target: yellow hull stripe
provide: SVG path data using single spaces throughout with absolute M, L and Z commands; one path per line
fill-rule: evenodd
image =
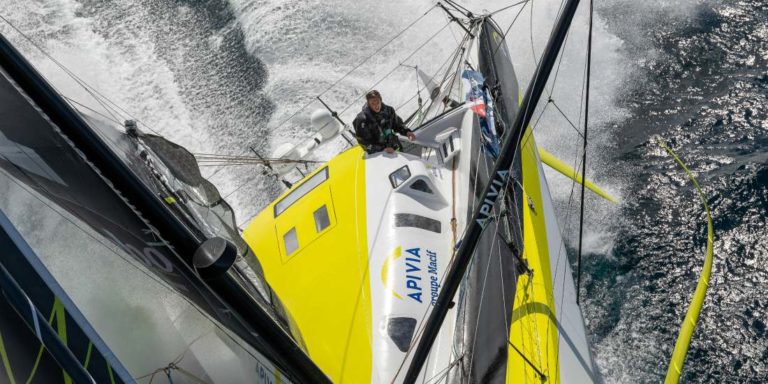
M 525 356 L 525 360 L 513 347 L 508 349 L 507 383 L 542 382 L 536 369 L 547 375 L 547 383 L 559 383 L 558 332 L 556 322 L 550 261 L 545 216 L 541 210 L 543 206 L 537 152 L 534 141 L 530 136 L 530 129 L 522 141 L 521 160 L 525 198 L 522 209 L 523 213 L 524 257 L 533 273 L 531 278 L 523 274 L 518 280 L 511 325 L 509 341 Z

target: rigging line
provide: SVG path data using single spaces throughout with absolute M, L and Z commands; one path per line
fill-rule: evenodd
M 592 44 L 593 28 L 593 0 L 589 1 L 589 29 L 588 36 L 587 59 L 586 87 L 584 133 L 583 140 L 582 174 L 581 191 L 580 216 L 579 223 L 579 240 L 577 258 L 577 269 L 576 302 L 579 303 L 580 296 L 581 270 L 582 249 L 583 237 L 584 205 L 586 177 L 586 166 L 588 138 L 588 128 L 590 81 L 591 69 Z
M 513 4 L 496 10 L 488 14 L 488 16 L 492 16 L 497 14 L 498 13 L 505 11 L 509 9 L 528 2 L 531 0 L 522 0 L 518 2 Z
M 0 13 L 0 18 L 51 61 L 68 75 L 84 89 L 100 104 L 104 107 L 106 111 L 112 115 L 110 110 L 114 111 L 114 109 L 107 106 L 99 100 L 100 98 L 111 104 L 121 111 L 127 116 L 132 118 L 146 127 L 155 134 L 160 135 L 152 127 L 133 116 L 124 109 L 104 95 L 99 92 L 96 88 L 90 85 L 79 77 L 51 55 L 41 46 L 1 14 Z M 57 90 L 58 93 L 63 95 L 63 93 Z
M 472 12 L 470 11 L 465 7 L 459 4 L 452 0 L 444 0 L 447 4 L 451 5 L 453 8 L 462 13 L 466 16 L 471 18 L 472 16 Z
M 209 163 L 213 162 L 232 163 L 243 163 L 262 164 L 266 163 L 289 164 L 320 164 L 326 161 L 312 160 L 283 159 L 279 158 L 275 159 L 263 159 L 252 157 L 201 157 L 195 156 L 198 163 Z
M 502 35 L 502 39 L 497 45 L 491 57 L 495 59 L 495 57 L 502 44 L 504 44 L 506 40 L 506 37 L 523 11 L 524 11 L 525 7 L 527 4 L 533 0 L 523 0 L 524 5 L 520 8 L 510 24 Z
M 98 104 L 102 106 L 107 113 L 112 117 L 111 121 L 118 121 L 118 119 L 115 115 L 115 111 L 110 108 L 101 100 L 86 86 L 84 82 L 76 78 L 72 72 L 65 68 L 61 69 L 71 76 L 75 82 L 83 88 Z M 63 95 L 64 94 L 57 89 L 56 90 L 58 93 Z M 70 104 L 73 109 L 78 110 L 74 106 Z M 122 125 L 121 122 L 117 124 Z M 65 97 L 65 99 L 69 99 Z
M 92 108 L 69 97 L 62 95 L 64 99 L 65 99 L 69 102 L 80 106 L 81 107 L 86 109 L 106 119 L 119 125 L 123 124 L 117 120 L 114 119 L 114 116 L 108 116 Z
M 515 345 L 510 342 L 512 341 L 508 341 L 508 345 L 510 345 L 519 355 L 539 376 L 542 381 L 546 381 L 547 380 L 547 376 L 528 359 Z
M 582 85 L 581 96 L 581 104 L 584 104 L 585 98 L 585 90 L 588 84 L 587 75 L 588 67 L 587 62 L 585 62 Z M 576 181 L 571 181 L 571 187 L 567 207 L 571 207 L 573 201 L 576 183 Z M 565 232 L 567 233 L 571 227 L 570 219 L 571 215 L 571 210 L 567 208 L 565 222 L 567 227 Z M 555 265 L 560 265 L 560 261 L 563 256 L 564 247 L 559 247 Z M 577 156 L 575 156 L 574 161 L 573 169 L 578 169 L 583 163 L 580 161 L 577 150 Z M 557 308 L 563 308 L 562 304 L 565 299 L 565 294 L 561 295 Z M 564 292 L 565 282 L 564 278 L 561 284 L 561 292 Z M 560 268 L 555 269 L 555 279 L 560 273 Z M 581 115 L 583 111 L 581 107 L 580 109 L 578 121 L 581 121 Z M 578 284 L 576 287 L 577 303 L 578 305 Z M 547 332 L 549 332 L 550 322 L 547 325 Z M 561 237 L 565 238 L 562 233 L 561 232 Z M 553 302 L 555 299 L 553 296 Z
M 304 105 L 296 110 L 287 118 L 275 126 L 278 127 L 282 126 L 291 120 L 310 105 L 315 102 L 316 97 L 321 97 L 337 85 L 352 73 L 359 68 L 374 56 L 380 52 L 407 31 L 420 21 L 435 9 L 438 5 L 436 4 L 431 7 L 423 14 L 411 23 L 404 29 L 399 32 L 391 38 L 384 44 L 371 54 L 365 58 L 350 70 L 315 97 L 314 97 Z
M 438 383 L 444 379 L 450 372 L 450 370 L 460 362 L 462 361 L 465 355 L 462 355 L 458 357 L 445 368 L 438 372 L 431 378 L 425 379 L 424 384 L 434 383 Z
M 555 70 L 554 77 L 552 81 L 552 86 L 548 91 L 545 86 L 545 90 L 550 98 L 552 98 L 557 80 L 562 62 L 565 55 L 564 52 L 564 48 L 560 55 L 557 66 Z M 560 6 L 558 10 L 557 17 L 561 14 L 566 0 L 561 0 Z M 570 28 L 566 33 L 564 42 L 563 43 L 563 47 L 567 46 L 567 42 L 570 35 Z
M 534 60 L 535 65 L 538 66 L 539 62 L 538 58 L 537 58 L 534 45 L 533 32 L 533 20 L 534 2 L 535 1 L 531 0 L 530 12 L 529 25 L 529 32 L 531 47 L 532 56 Z
M 320 97 L 323 95 L 336 85 L 353 71 L 358 68 L 374 55 L 380 51 L 411 27 L 437 7 L 437 5 L 435 5 L 413 22 L 404 30 L 399 33 L 383 46 L 379 48 L 376 52 L 357 65 L 352 71 L 350 71 L 315 98 L 297 110 L 290 116 L 277 125 L 278 128 L 283 125 L 295 117 L 299 113 L 313 103 L 315 99 Z M 450 22 L 447 24 L 404 59 L 399 62 L 401 63 L 409 59 L 447 27 L 450 25 Z M 380 83 L 400 67 L 399 63 L 398 66 L 394 67 L 390 72 L 380 79 L 368 89 L 368 91 Z M 342 110 L 338 115 L 342 114 L 351 108 L 353 104 L 357 102 L 363 95 L 359 95 Z M 211 178 L 224 168 L 219 168 L 211 173 L 208 177 Z M 250 216 L 254 217 L 258 212 Z
M 398 69 L 399 69 L 400 65 L 398 65 L 395 67 L 384 76 L 375 83 L 366 89 L 366 91 L 359 95 L 342 110 L 339 114 L 340 115 L 347 111 L 353 105 L 369 91 L 375 87 L 388 77 Z M 406 57 L 399 62 L 404 62 L 411 58 L 417 53 L 427 44 L 443 31 L 450 25 L 450 21 L 436 32 L 436 33 L 432 35 Z
M 457 45 L 461 43 L 460 42 L 453 29 L 454 28 L 449 28 L 449 30 L 451 33 L 452 37 L 453 37 L 455 42 Z M 445 15 L 446 17 L 448 16 L 446 15 Z
M 254 181 L 259 179 L 259 174 L 256 174 L 255 176 L 249 179 L 242 183 L 229 193 L 222 197 L 225 201 L 227 198 Z M 294 162 L 298 164 L 320 163 L 324 163 L 320 161 L 313 161 L 309 160 L 303 161 L 290 160 L 288 161 L 277 161 L 274 163 L 287 163 Z M 256 165 L 261 164 L 265 163 L 257 163 L 250 163 Z M 245 164 L 231 164 L 234 165 L 247 165 Z M 270 160 L 266 160 L 266 164 L 270 162 Z M 225 164 L 221 167 L 226 166 Z
M 457 47 L 446 59 L 430 78 L 429 80 L 433 83 L 438 75 L 447 64 L 453 60 L 455 60 L 455 56 L 460 52 L 460 49 L 463 43 L 457 41 Z M 415 99 L 419 95 L 415 95 L 397 107 L 396 110 L 400 109 Z M 443 85 L 444 80 L 437 86 L 440 87 Z M 431 97 L 429 102 L 432 102 Z
M 581 131 L 580 132 L 576 126 L 564 112 L 557 104 L 554 99 L 549 98 L 548 103 L 551 103 L 562 116 L 575 131 L 579 136 L 584 137 L 584 135 Z
M 469 54 L 469 48 L 474 40 L 477 33 L 473 34 L 471 32 L 478 28 L 480 24 L 474 22 L 470 27 L 470 33 L 465 33 L 460 46 L 456 50 L 455 55 L 448 68 L 457 68 L 453 71 L 447 71 L 440 84 L 441 89 L 446 82 L 448 82 L 448 86 L 444 89 L 448 91 L 446 95 L 442 100 L 434 100 L 433 103 L 436 102 L 443 103 L 446 97 L 450 99 L 455 84 L 460 75 L 459 72 L 462 60 L 466 63 L 466 58 Z M 447 109 L 447 105 L 444 103 L 443 108 L 443 112 Z M 458 86 L 462 86 L 460 82 Z M 460 93 L 457 97 L 461 97 Z
M 463 20 L 453 15 L 450 10 L 447 9 L 444 5 L 439 2 L 436 4 L 448 15 L 450 20 L 457 23 L 457 25 L 465 31 L 465 33 L 470 33 L 469 29 L 464 25 Z M 471 27 L 472 21 L 472 19 L 468 19 L 468 26 Z M 463 14 L 462 10 L 458 10 L 458 12 Z M 447 4 L 451 5 L 450 3 Z M 455 6 L 454 9 L 456 9 Z
M 573 200 L 575 181 L 571 181 L 571 190 L 569 196 L 568 208 L 570 207 Z M 543 115 L 549 103 L 547 103 L 536 121 L 533 126 L 533 131 L 538 126 L 539 120 Z M 561 246 L 558 250 L 558 254 L 556 260 L 556 265 L 560 265 L 560 260 L 563 255 L 563 249 Z M 566 225 L 570 225 L 570 220 L 569 219 L 571 213 L 569 209 L 566 214 Z M 582 102 L 584 99 L 584 94 L 585 82 L 582 82 L 582 87 L 581 96 Z M 565 296 L 561 294 L 560 300 L 558 307 L 562 308 L 562 302 Z M 548 338 L 549 332 L 549 328 L 551 324 L 547 323 L 547 329 L 546 334 Z M 560 272 L 560 268 L 555 269 L 555 278 Z M 564 279 L 560 290 L 564 290 L 565 279 Z M 574 163 L 574 169 L 576 169 L 580 166 Z M 578 155 L 574 160 L 575 163 L 578 161 Z M 581 112 L 580 110 L 579 121 L 581 120 Z M 585 76 L 586 74 L 586 64 L 585 66 Z M 552 298 L 554 301 L 555 299 L 553 296 Z M 549 345 L 547 345 L 548 350 Z
M 466 46 L 468 46 L 473 39 L 471 33 L 465 33 L 459 46 L 455 50 L 448 66 L 449 70 L 447 70 L 440 83 L 440 90 L 448 81 L 448 86 L 444 89 L 448 92 L 446 96 L 450 98 L 452 89 L 458 75 L 458 72 L 461 60 L 466 52 Z M 433 104 L 435 102 L 442 103 L 444 100 L 433 100 Z M 450 70 L 455 67 L 455 70 Z
M 257 173 L 256 172 L 255 176 L 249 179 L 242 183 L 233 190 L 221 198 L 225 200 L 230 196 L 238 191 L 245 186 L 258 179 L 259 179 L 259 174 Z
M 558 60 L 558 63 L 553 77 L 551 89 L 549 89 L 547 93 L 548 93 L 549 98 L 551 98 L 554 91 L 563 59 L 564 59 L 565 53 L 564 49 L 563 49 Z M 566 34 L 565 39 L 563 45 L 564 47 L 567 46 L 568 39 L 570 35 L 570 29 Z

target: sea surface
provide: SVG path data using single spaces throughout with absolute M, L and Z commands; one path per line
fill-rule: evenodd
M 677 334 L 704 260 L 707 219 L 691 181 L 656 142 L 666 141 L 688 165 L 705 192 L 715 225 L 714 264 L 708 294 L 683 372 L 684 382 L 768 382 L 768 295 L 768 218 L 768 1 L 687 0 L 596 1 L 587 176 L 621 200 L 615 205 L 587 195 L 581 298 L 594 355 L 605 383 L 661 382 L 664 377 Z M 384 94 L 384 102 L 411 111 L 417 86 L 414 65 L 428 73 L 437 71 L 455 46 L 461 31 L 427 0 L 360 1 L 356 0 L 108 0 L 0 0 L 0 14 L 50 55 L 131 115 L 106 111 L 44 54 L 2 20 L 0 30 L 65 94 L 110 119 L 138 118 L 145 129 L 156 131 L 198 153 L 245 155 L 254 150 L 267 155 L 282 143 L 300 143 L 310 138 L 309 115 L 319 106 L 318 95 L 349 122 L 359 110 L 361 93 L 373 85 Z M 583 5 L 572 27 L 560 64 L 539 111 L 543 116 L 533 128 L 539 143 L 575 166 L 580 158 L 587 13 Z M 522 86 L 528 84 L 561 2 L 536 0 L 502 11 L 494 17 L 504 30 L 515 20 L 506 37 Z M 252 166 L 207 167 L 203 169 L 235 209 L 241 226 L 281 192 L 280 185 Z M 578 242 L 578 191 L 568 179 L 547 173 L 573 263 Z M 513 5 L 513 1 L 473 0 L 460 2 L 477 13 Z M 341 138 L 320 148 L 312 157 L 324 161 L 347 145 Z

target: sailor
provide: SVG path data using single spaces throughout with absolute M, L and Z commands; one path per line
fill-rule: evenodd
M 376 90 L 372 90 L 366 94 L 366 103 L 358 115 L 353 122 L 356 137 L 360 145 L 370 154 L 382 151 L 389 153 L 393 153 L 402 149 L 402 145 L 395 133 L 407 136 L 409 140 L 415 140 L 415 135 L 411 130 L 405 127 L 403 120 L 398 116 L 393 108 L 382 103 L 381 94 Z

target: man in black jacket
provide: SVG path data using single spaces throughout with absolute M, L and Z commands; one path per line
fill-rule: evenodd
M 395 132 L 407 136 L 409 140 L 415 140 L 415 135 L 411 130 L 405 127 L 402 119 L 398 116 L 393 108 L 382 103 L 381 95 L 378 91 L 372 90 L 366 94 L 366 103 L 353 122 L 353 126 L 355 130 L 356 137 L 360 145 L 370 154 L 382 151 L 389 153 L 401 150 L 402 146 Z

